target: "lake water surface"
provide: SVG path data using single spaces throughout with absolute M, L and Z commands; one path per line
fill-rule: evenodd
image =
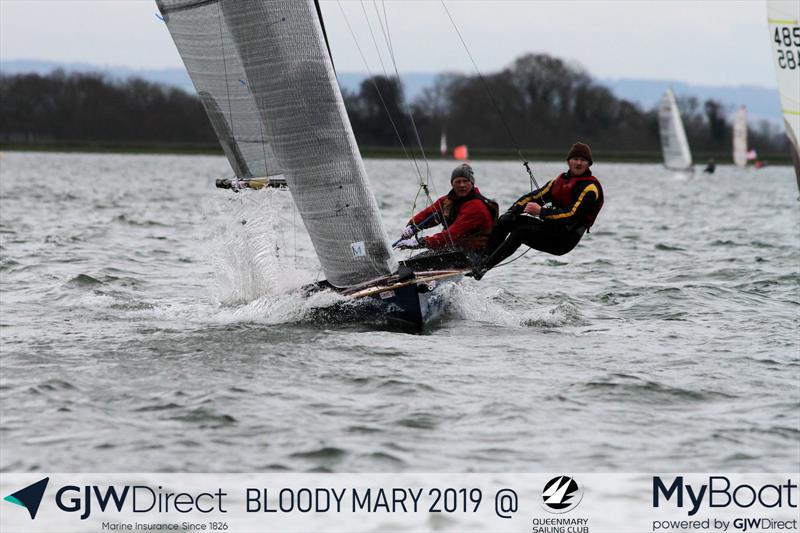
M 593 230 L 571 254 L 558 258 L 533 251 L 477 281 L 466 279 L 451 291 L 452 307 L 442 322 L 418 335 L 379 324 L 345 324 L 318 319 L 314 309 L 337 300 L 332 293 L 303 298 L 295 288 L 323 277 L 287 193 L 254 191 L 237 194 L 214 189 L 212 181 L 230 170 L 223 157 L 7 153 L 0 158 L 0 430 L 2 471 L 83 472 L 184 471 L 479 472 L 800 471 L 800 202 L 793 172 L 788 166 L 754 170 L 720 166 L 715 175 L 684 176 L 650 165 L 596 163 L 593 169 L 604 185 L 607 202 Z M 417 188 L 413 169 L 406 161 L 365 161 L 389 236 L 395 239 L 409 215 Z M 528 177 L 518 162 L 475 162 L 478 187 L 505 206 L 528 189 Z M 445 194 L 452 162 L 431 161 L 430 169 L 439 194 Z M 560 161 L 532 164 L 541 184 L 565 167 Z

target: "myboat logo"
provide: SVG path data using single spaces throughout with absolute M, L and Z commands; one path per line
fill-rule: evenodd
M 583 495 L 583 488 L 571 477 L 563 475 L 552 478 L 543 487 L 541 504 L 544 509 L 551 513 L 560 514 L 568 512 L 578 506 L 582 499 Z
M 724 508 L 728 507 L 749 508 L 755 506 L 766 510 L 776 508 L 798 508 L 798 483 L 790 478 L 784 483 L 759 483 L 753 485 L 749 483 L 734 484 L 731 479 L 723 475 L 709 476 L 705 483 L 689 483 L 680 475 L 667 482 L 659 476 L 653 476 L 652 501 L 653 508 L 657 508 L 668 502 L 680 508 L 688 507 L 688 516 L 694 516 L 704 506 L 711 508 Z
M 30 515 L 31 519 L 35 519 L 37 513 L 47 485 L 50 477 L 46 477 L 4 498 L 4 500 L 26 508 Z

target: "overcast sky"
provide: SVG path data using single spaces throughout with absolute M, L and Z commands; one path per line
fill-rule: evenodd
M 497 71 L 525 52 L 547 53 L 581 65 L 595 77 L 665 79 L 705 84 L 776 86 L 763 0 L 634 0 L 630 1 L 584 0 L 445 0 L 481 71 Z M 158 11 L 153 0 L 0 0 L 0 60 L 36 59 L 138 68 L 182 67 L 181 61 L 164 24 L 154 14 Z M 382 39 L 374 7 L 386 7 L 390 34 L 400 72 L 472 71 L 471 64 L 439 0 L 363 0 L 377 38 Z M 360 0 L 322 0 L 322 8 L 337 70 L 344 72 L 366 71 L 341 11 L 341 5 L 374 72 L 381 72 Z

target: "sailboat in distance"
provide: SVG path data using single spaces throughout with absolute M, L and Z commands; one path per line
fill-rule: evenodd
M 667 89 L 660 102 L 659 109 L 659 127 L 664 164 L 667 169 L 673 170 L 684 171 L 692 169 L 692 158 L 684 127 L 677 105 L 675 97 L 671 89 Z
M 767 0 L 767 9 L 769 34 L 772 47 L 785 130 L 789 143 L 798 186 L 800 190 L 800 3 L 794 0 Z
M 421 325 L 440 315 L 446 302 L 436 289 L 461 277 L 462 270 L 416 272 L 400 267 L 392 252 L 338 86 L 318 5 L 314 0 L 157 0 L 158 6 L 187 69 L 222 144 L 237 180 L 257 175 L 282 176 L 303 221 L 326 278 L 324 286 L 356 299 L 369 299 L 392 319 Z
M 744 168 L 747 163 L 747 146 L 748 142 L 747 123 L 747 117 L 746 108 L 743 104 L 737 111 L 733 123 L 733 142 L 732 147 L 734 164 L 739 167 Z

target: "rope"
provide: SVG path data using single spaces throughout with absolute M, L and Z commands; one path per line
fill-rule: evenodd
M 508 261 L 499 264 L 494 266 L 493 269 L 498 267 L 505 266 L 517 260 L 529 252 L 532 248 L 529 247 L 529 248 L 514 258 Z
M 372 72 L 367 62 L 363 52 L 360 46 L 346 14 L 341 4 L 341 0 L 336 0 L 357 49 L 379 98 L 397 138 L 407 159 L 411 162 L 418 176 L 421 186 L 424 182 L 420 170 L 413 155 L 410 155 L 399 133 L 399 131 L 389 111 L 382 94 L 374 79 Z
M 431 173 L 429 164 L 413 114 L 407 102 L 404 101 L 405 112 L 409 117 L 415 136 L 418 145 L 426 166 L 426 181 L 424 184 L 420 179 L 420 186 L 414 199 L 411 209 L 411 217 L 415 212 L 420 190 L 424 190 L 428 204 L 429 205 L 433 204 L 428 188 Z M 381 16 L 378 10 L 377 3 L 373 0 L 373 5 L 390 55 L 397 80 L 400 82 L 400 77 L 394 52 L 391 37 L 385 3 L 382 2 L 384 21 L 381 21 Z M 443 213 L 441 213 L 441 224 L 451 246 L 455 249 L 455 243 L 453 237 L 447 232 L 449 225 Z M 439 196 L 434 183 L 433 187 L 435 195 Z
M 388 78 L 387 72 L 385 66 L 383 62 L 382 55 L 380 54 L 372 27 L 372 26 L 369 22 L 369 18 L 366 11 L 363 0 L 360 0 L 360 4 L 365 17 L 372 40 L 375 47 L 376 51 L 384 76 Z
M 340 0 L 337 3 L 358 51 L 367 70 L 373 85 L 385 110 L 397 138 L 400 143 L 406 157 L 412 164 L 417 174 L 420 185 L 412 206 L 412 217 L 416 207 L 416 203 L 420 191 L 424 191 L 429 205 L 433 203 L 429 191 L 428 184 L 430 177 L 430 169 L 413 116 L 406 102 L 404 102 L 405 111 L 409 115 L 416 138 L 426 165 L 428 179 L 424 180 L 415 156 L 413 152 L 409 153 L 380 91 L 373 78 L 372 71 L 359 44 L 348 18 L 344 11 Z M 381 56 L 380 50 L 374 37 L 370 21 L 362 0 L 361 5 L 368 26 L 373 39 L 373 44 L 380 60 Z M 400 79 L 394 55 L 389 44 L 388 44 L 393 65 L 399 84 Z M 388 18 L 385 30 L 381 22 L 381 27 L 385 40 L 390 44 L 390 39 L 387 34 L 388 26 Z M 383 68 L 385 77 L 389 77 L 381 58 L 380 62 Z M 448 234 L 451 245 L 455 246 L 452 237 Z M 447 230 L 447 224 L 443 221 L 443 228 Z M 375 5 L 378 16 L 380 23 L 380 15 Z
M 388 49 L 398 83 L 402 83 L 397 64 L 396 59 L 391 41 L 388 23 L 388 18 L 386 14 L 385 4 L 383 4 L 385 23 L 386 25 L 384 29 L 384 24 L 381 20 L 380 14 L 377 7 L 377 3 L 373 1 L 373 5 Z M 403 103 L 406 113 L 409 117 L 419 149 L 426 166 L 426 184 L 424 188 L 430 201 L 427 186 L 430 182 L 430 177 L 431 173 L 429 164 L 414 117 L 408 102 L 404 98 Z
M 467 45 L 452 16 L 443 0 L 440 1 L 458 36 L 492 104 L 496 112 L 519 156 L 529 176 L 531 183 L 536 186 L 536 190 L 540 188 L 529 165 L 528 159 L 524 156 L 518 143 L 495 99 L 484 77 L 480 71 Z

